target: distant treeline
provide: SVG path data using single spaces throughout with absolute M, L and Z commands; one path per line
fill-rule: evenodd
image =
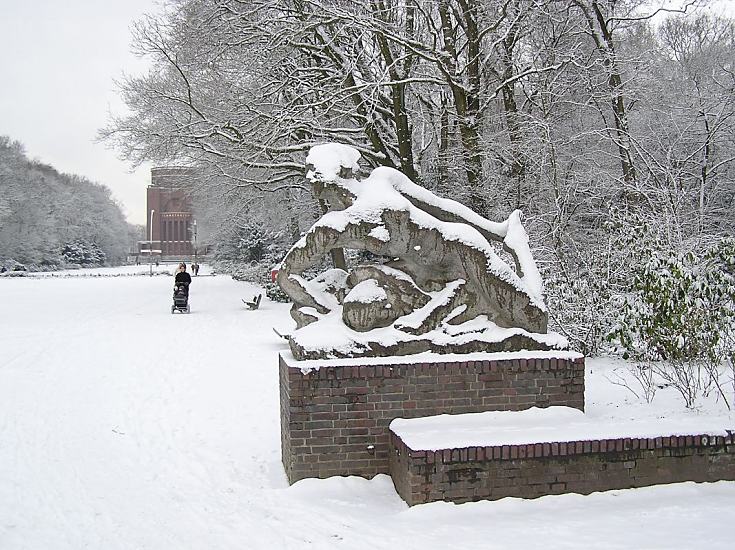
M 29 269 L 54 269 L 73 266 L 115 265 L 124 261 L 127 249 L 137 240 L 138 229 L 127 223 L 119 205 L 112 199 L 109 189 L 80 176 L 60 173 L 51 166 L 29 159 L 22 144 L 0 135 L 0 266 L 11 269 L 21 263 Z

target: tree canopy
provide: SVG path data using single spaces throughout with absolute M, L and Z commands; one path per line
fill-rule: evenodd
M 69 265 L 89 265 L 118 264 L 124 261 L 126 253 L 136 238 L 136 229 L 128 224 L 119 206 L 112 198 L 108 188 L 80 176 L 60 173 L 51 166 L 29 159 L 21 143 L 0 135 L 0 263 L 12 260 L 33 268 L 53 268 Z

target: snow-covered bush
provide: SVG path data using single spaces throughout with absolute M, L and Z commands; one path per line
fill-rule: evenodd
M 287 246 L 282 241 L 282 236 L 278 233 L 270 233 L 252 224 L 232 231 L 228 238 L 223 239 L 217 247 L 213 263 L 217 270 L 229 273 L 234 279 L 256 283 L 264 288 L 267 297 L 273 301 L 288 302 L 288 296 L 282 292 L 279 286 L 271 281 L 271 269 L 278 264 L 287 250 Z
M 550 329 L 566 335 L 572 348 L 586 355 L 594 355 L 612 351 L 612 347 L 606 337 L 613 328 L 619 309 L 619 297 L 630 292 L 634 267 L 650 256 L 652 248 L 658 248 L 660 239 L 646 217 L 613 204 L 600 216 L 591 216 L 595 221 L 583 230 L 550 238 L 551 246 L 538 242 L 540 264 L 544 278 L 546 302 L 549 310 Z M 543 234 L 543 226 L 538 226 L 538 233 Z
M 276 302 L 287 303 L 291 300 L 283 291 L 278 284 L 268 280 L 263 285 L 265 289 L 266 295 L 269 299 Z
M 253 262 L 262 262 L 267 253 L 269 245 L 275 240 L 277 236 L 268 234 L 255 225 L 249 224 L 245 226 L 233 229 L 228 235 L 224 236 L 216 246 L 214 257 L 216 261 L 247 265 Z
M 0 258 L 0 272 L 23 272 L 27 271 L 27 267 L 23 264 L 12 259 L 4 259 Z
M 635 361 L 639 382 L 655 384 L 657 379 L 675 388 L 683 397 L 687 407 L 693 407 L 699 395 L 706 395 L 714 389 L 729 404 L 723 385 L 721 370 L 723 365 L 729 363 L 731 367 L 735 350 L 733 343 L 733 328 L 735 324 L 735 241 L 723 240 L 699 256 L 691 252 L 683 255 L 653 253 L 647 262 L 635 270 L 633 292 L 621 302 L 619 322 L 610 335 L 623 349 L 625 357 Z
M 565 335 L 574 349 L 586 355 L 596 355 L 605 343 L 605 336 L 610 329 L 611 309 L 611 289 L 607 280 L 588 273 L 569 278 L 559 274 L 554 274 L 545 278 L 545 291 L 549 314 L 550 328 Z
M 731 380 L 733 392 L 733 398 L 735 402 L 735 239 L 730 238 L 721 241 L 719 245 L 709 250 L 705 258 L 709 265 L 713 284 L 713 300 L 719 312 L 722 323 L 720 327 L 720 338 L 719 355 L 721 360 L 729 366 Z
M 78 239 L 64 245 L 61 251 L 61 255 L 63 260 L 66 264 L 84 267 L 96 267 L 104 265 L 106 260 L 106 255 L 96 243 Z

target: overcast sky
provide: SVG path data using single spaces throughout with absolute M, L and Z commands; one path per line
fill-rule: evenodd
M 149 166 L 130 174 L 130 166 L 118 160 L 115 152 L 94 141 L 98 129 L 106 124 L 108 110 L 122 112 L 123 107 L 115 92 L 113 81 L 124 72 L 137 73 L 145 71 L 145 64 L 130 53 L 130 24 L 144 13 L 156 12 L 158 6 L 154 0 L 0 0 L 0 134 L 25 143 L 27 155 L 53 166 L 60 171 L 82 175 L 111 187 L 114 196 L 122 205 L 130 222 L 145 224 L 145 189 L 149 182 Z
M 132 223 L 145 224 L 145 189 L 149 182 L 149 165 L 131 173 L 128 165 L 118 160 L 115 153 L 94 141 L 98 129 L 105 125 L 109 111 L 123 112 L 123 107 L 115 92 L 113 80 L 124 72 L 133 74 L 145 71 L 145 64 L 130 53 L 130 24 L 143 14 L 159 11 L 156 0 L 0 0 L 0 135 L 6 135 L 25 144 L 28 155 L 51 165 L 61 171 L 85 176 L 110 188 Z M 735 0 L 716 1 L 717 11 L 735 15 Z

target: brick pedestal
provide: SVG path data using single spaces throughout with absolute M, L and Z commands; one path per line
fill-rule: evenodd
M 520 410 L 535 406 L 563 405 L 584 410 L 584 357 L 570 353 L 538 352 L 530 359 L 527 353 L 473 354 L 472 360 L 462 361 L 452 358 L 415 363 L 409 358 L 400 358 L 402 362 L 373 360 L 333 360 L 301 362 L 280 355 L 280 389 L 282 460 L 290 483 L 309 477 L 323 478 L 336 475 L 358 475 L 367 477 L 389 472 L 389 423 L 396 418 L 412 418 L 447 413 L 453 414 L 497 410 Z

